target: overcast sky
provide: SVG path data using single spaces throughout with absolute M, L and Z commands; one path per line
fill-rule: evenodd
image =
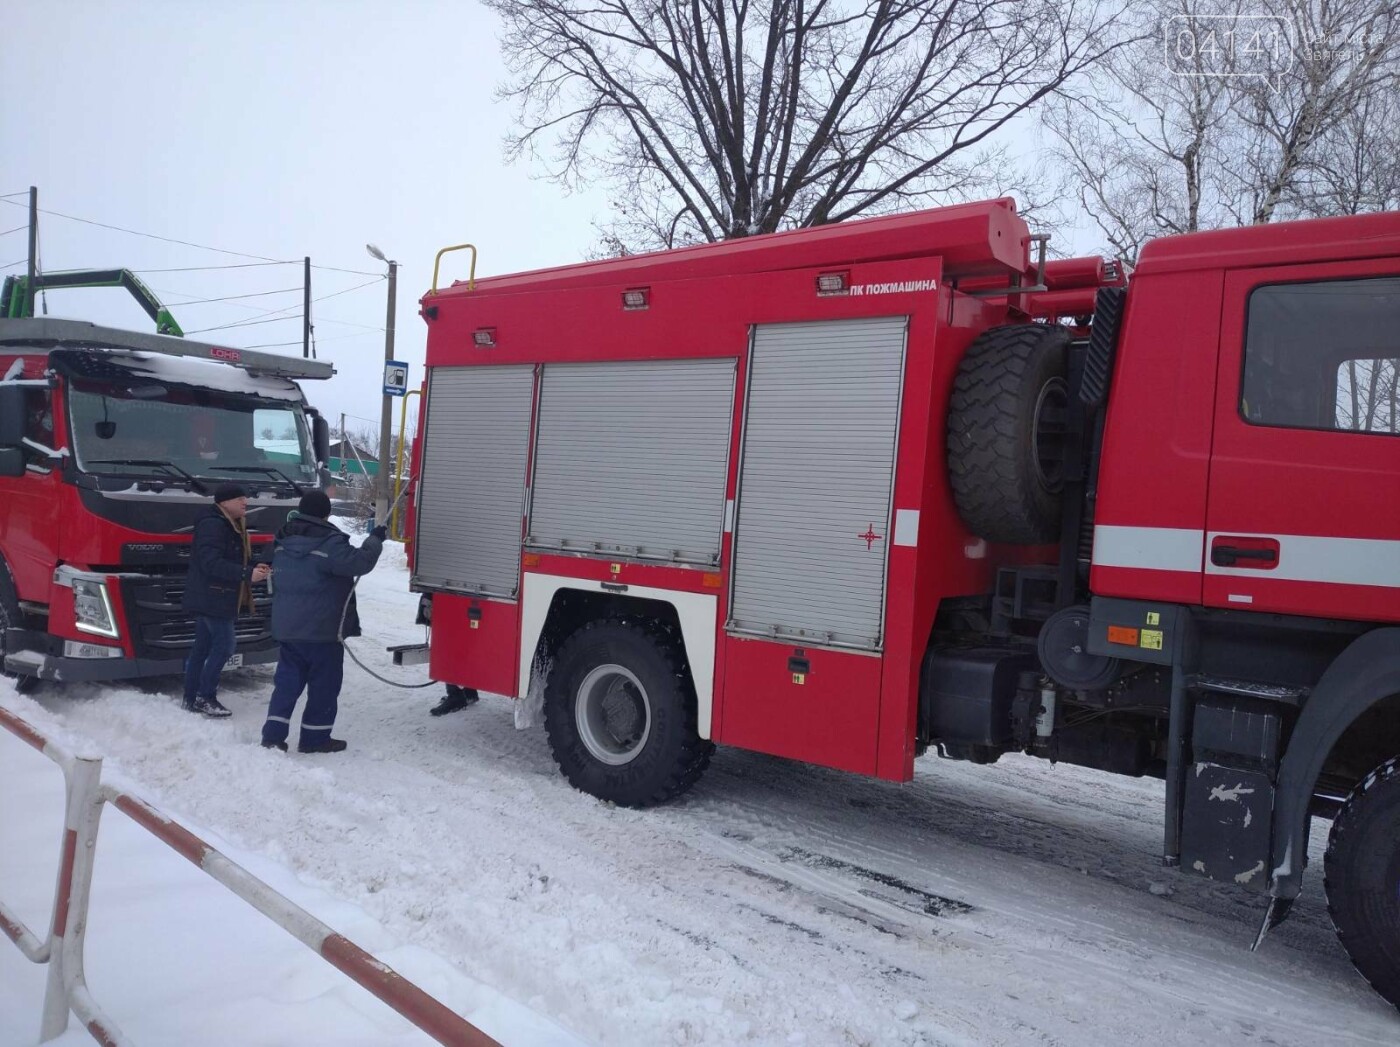
M 412 362 L 412 384 L 421 380 L 425 328 L 416 303 L 430 283 L 434 252 L 447 244 L 472 240 L 482 251 L 478 273 L 501 273 L 578 260 L 596 239 L 591 221 L 605 209 L 599 193 L 566 194 L 526 164 L 506 165 L 500 147 L 512 110 L 492 97 L 502 77 L 494 17 L 472 2 L 301 0 L 293 3 L 171 0 L 114 3 L 89 0 L 5 3 L 0 48 L 0 196 L 39 186 L 41 208 L 139 231 L 298 264 L 145 275 L 187 331 L 254 319 L 259 311 L 288 306 L 291 318 L 203 335 L 229 345 L 292 343 L 272 350 L 300 354 L 301 259 L 369 274 L 313 271 L 313 298 L 365 283 L 384 270 L 364 249 L 372 241 L 400 263 L 396 357 Z M 320 352 L 338 365 L 339 377 L 307 388 L 311 402 L 329 413 L 347 412 L 377 424 L 386 290 L 383 280 L 312 306 Z M 124 266 L 138 270 L 241 264 L 254 261 L 107 230 L 41 214 L 41 255 L 45 269 Z M 148 320 L 123 291 L 50 292 L 49 312 L 148 330 Z M 25 234 L 13 231 L 0 240 L 0 275 L 23 272 Z M 27 221 L 20 196 L 0 205 L 0 234 Z M 227 303 L 179 305 L 180 301 L 286 289 L 297 290 Z
M 41 256 L 44 269 L 126 267 L 141 271 L 189 334 L 242 321 L 246 325 L 201 334 L 224 344 L 300 353 L 301 258 L 354 272 L 313 271 L 313 297 L 337 295 L 312 306 L 320 354 L 336 361 L 337 378 L 308 387 L 310 401 L 332 417 L 347 411 L 350 428 L 378 425 L 386 287 L 364 245 L 372 241 L 400 263 L 396 357 L 412 363 L 411 385 L 421 382 L 425 326 L 416 313 L 438 248 L 466 240 L 479 245 L 479 276 L 578 261 L 596 241 L 593 221 L 605 215 L 607 199 L 600 190 L 567 194 L 528 163 L 505 164 L 501 147 L 513 110 L 492 96 L 503 77 L 495 18 L 471 0 L 298 0 L 278 3 L 243 0 L 9 0 L 0 36 L 0 196 L 39 186 L 41 208 L 152 234 L 297 264 L 165 273 L 149 270 L 247 264 L 253 260 L 103 229 L 53 215 L 41 215 Z M 141 329 L 150 323 L 124 292 L 105 290 L 48 294 L 49 312 Z M 0 275 L 23 271 L 25 244 L 23 195 L 0 203 L 0 259 Z M 447 275 L 465 277 L 465 254 L 444 263 Z M 234 302 L 198 303 L 190 300 L 253 294 Z M 272 323 L 258 313 L 284 308 L 286 318 Z

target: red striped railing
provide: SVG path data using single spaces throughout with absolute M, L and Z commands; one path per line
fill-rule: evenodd
M 50 740 L 17 714 L 0 707 L 0 725 L 54 761 L 64 772 L 67 799 L 62 853 L 49 934 L 42 940 L 0 902 L 0 928 L 32 962 L 49 965 L 40 1040 L 44 1043 L 64 1033 L 71 1011 L 103 1047 L 128 1047 L 130 1042 L 96 1004 L 86 986 L 83 970 L 83 948 L 97 828 L 104 803 L 113 806 L 312 949 L 330 963 L 441 1044 L 451 1047 L 501 1047 L 496 1041 L 410 981 L 252 875 L 201 838 L 137 796 L 100 782 L 101 758 L 75 755 Z

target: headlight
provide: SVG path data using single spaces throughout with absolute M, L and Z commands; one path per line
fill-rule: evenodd
M 74 596 L 75 621 L 78 631 L 114 638 L 119 636 L 105 582 L 87 579 L 74 579 L 72 584 Z

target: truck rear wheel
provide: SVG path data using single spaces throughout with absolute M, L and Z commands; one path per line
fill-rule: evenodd
M 989 542 L 1039 544 L 1058 541 L 1068 407 L 1065 354 L 1070 334 L 1062 327 L 1034 324 L 1019 324 L 989 329 L 970 344 L 960 364 L 948 410 L 947 427 L 948 471 L 958 512 L 970 531 Z
M 1400 1009 L 1400 758 L 1392 758 L 1369 774 L 1348 796 L 1333 824 L 1325 857 L 1325 882 L 1328 905 L 1338 936 L 1356 967 L 1381 996 Z
M 561 644 L 545 689 L 545 726 L 552 752 L 566 779 L 577 789 L 622 806 L 643 807 L 667 801 L 692 787 L 706 768 L 714 746 L 698 736 L 696 699 L 680 645 L 666 628 L 605 619 L 583 627 Z

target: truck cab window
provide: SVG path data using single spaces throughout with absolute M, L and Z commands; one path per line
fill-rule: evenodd
M 1262 286 L 1250 293 L 1240 413 L 1245 420 L 1256 425 L 1400 435 L 1397 379 L 1400 375 L 1400 278 L 1363 279 Z
M 32 388 L 25 391 L 25 412 L 26 416 L 25 435 L 26 440 L 50 448 L 55 447 L 51 392 L 47 389 Z M 27 464 L 46 465 L 49 459 L 47 455 L 27 443 L 24 449 Z

